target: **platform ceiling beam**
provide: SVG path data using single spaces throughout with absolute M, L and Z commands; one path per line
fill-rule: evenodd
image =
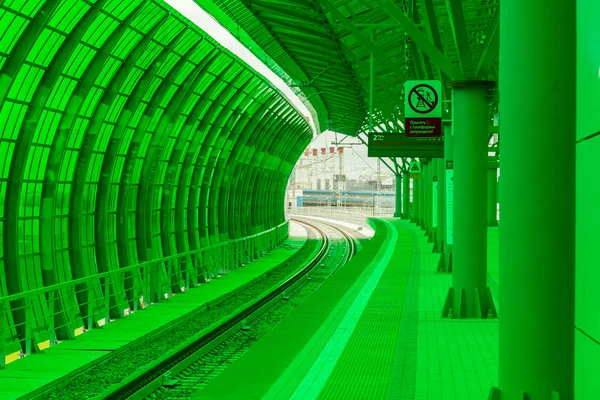
M 474 73 L 473 61 L 472 59 L 468 34 L 465 19 L 464 12 L 461 0 L 446 0 L 448 14 L 456 48 L 462 72 L 465 78 L 472 78 Z
M 417 45 L 435 64 L 451 78 L 458 78 L 461 74 L 456 67 L 433 42 L 429 40 L 425 34 L 402 12 L 398 6 L 388 0 L 376 0 L 380 7 L 388 13 L 390 17 L 400 24 L 408 35 Z

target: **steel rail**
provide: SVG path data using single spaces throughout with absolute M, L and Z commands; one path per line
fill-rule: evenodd
M 129 400 L 143 399 L 160 389 L 161 386 L 170 387 L 177 385 L 179 381 L 176 377 L 187 368 L 197 362 L 208 353 L 223 343 L 240 330 L 248 323 L 276 307 L 280 302 L 280 296 L 275 296 L 267 303 L 250 315 L 239 324 L 233 327 L 221 335 L 206 346 L 201 348 L 165 372 L 157 378 L 153 380 L 126 398 Z M 323 281 L 326 281 L 341 266 L 348 262 L 356 253 L 356 244 L 353 236 L 337 226 L 333 224 L 321 221 L 306 221 L 293 218 L 292 220 L 298 223 L 309 226 L 314 229 L 321 231 L 315 224 L 324 225 L 337 231 L 342 235 L 347 245 L 348 250 L 341 259 L 341 260 Z M 299 278 L 283 292 L 280 293 L 282 298 L 297 289 L 305 280 Z M 334 247 L 329 244 L 325 254 Z
M 145 397 L 161 386 L 169 383 L 171 378 L 236 332 L 244 327 L 249 319 L 254 319 L 265 310 L 270 308 L 274 302 L 288 290 L 294 286 L 321 262 L 327 253 L 330 245 L 328 237 L 320 228 L 306 222 L 296 221 L 304 225 L 308 225 L 323 237 L 323 243 L 315 257 L 303 268 L 287 279 L 281 284 L 249 305 L 235 311 L 216 325 L 200 332 L 196 337 L 192 338 L 171 354 L 151 363 L 147 368 L 131 376 L 124 381 L 105 391 L 96 398 L 109 399 L 140 399 Z

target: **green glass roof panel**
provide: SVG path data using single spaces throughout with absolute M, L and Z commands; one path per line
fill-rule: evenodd
M 48 23 L 48 26 L 62 32 L 70 32 L 76 24 L 90 8 L 89 4 L 85 2 L 73 0 L 61 2 L 51 17 Z

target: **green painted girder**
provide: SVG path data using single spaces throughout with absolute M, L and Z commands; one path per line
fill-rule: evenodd
M 199 175 L 200 195 L 199 205 L 200 209 L 200 220 L 198 225 L 201 241 L 206 246 L 211 246 L 219 243 L 218 236 L 218 231 L 215 225 L 219 217 L 211 213 L 209 202 L 213 200 L 211 182 L 215 167 L 216 155 L 220 149 L 218 143 L 224 139 L 224 135 L 221 135 L 221 128 L 227 121 L 230 116 L 229 110 L 235 105 L 240 94 L 237 88 L 236 82 L 244 83 L 247 78 L 240 72 L 232 81 L 220 95 L 218 101 L 215 101 L 214 106 L 215 114 L 209 119 L 210 123 L 203 141 L 202 146 L 198 160 L 201 172 Z
M 249 77 L 240 76 L 236 83 L 231 84 L 236 88 L 235 93 L 230 97 L 227 107 L 228 112 L 224 114 L 222 119 L 215 121 L 214 126 L 217 130 L 215 139 L 213 145 L 210 149 L 211 153 L 208 162 L 208 169 L 213 172 L 209 175 L 208 184 L 211 192 L 208 199 L 207 208 L 209 212 L 209 226 L 213 227 L 214 231 L 209 230 L 209 236 L 214 237 L 216 243 L 227 241 L 229 239 L 226 222 L 226 217 L 219 197 L 221 188 L 220 183 L 220 177 L 227 165 L 228 160 L 227 155 L 232 144 L 239 134 L 236 129 L 236 124 L 240 119 L 239 109 L 240 103 L 246 98 L 245 90 L 249 81 Z
M 204 158 L 208 150 L 208 139 L 210 131 L 210 125 L 215 118 L 222 112 L 225 99 L 235 91 L 235 87 L 227 85 L 224 89 L 220 77 L 213 81 L 208 91 L 209 95 L 204 97 L 206 102 L 201 105 L 196 112 L 198 112 L 197 117 L 201 122 L 192 129 L 193 137 L 202 138 L 196 145 L 191 147 L 192 152 L 186 158 L 184 165 L 184 170 L 193 172 L 189 177 L 190 181 L 185 186 L 189 188 L 188 201 L 187 225 L 189 245 L 191 249 L 195 249 L 209 246 L 203 229 L 204 223 L 204 214 L 199 212 L 200 202 L 202 177 L 205 172 L 204 168 L 200 163 Z M 216 95 L 214 101 L 209 98 Z M 222 70 L 221 74 L 226 73 Z
M 259 182 L 259 186 L 258 209 L 263 212 L 263 223 L 268 225 L 275 225 L 280 222 L 276 220 L 276 215 L 267 211 L 276 207 L 279 211 L 283 210 L 282 206 L 277 207 L 277 197 L 273 197 L 274 194 L 279 193 L 285 190 L 285 183 L 291 170 L 286 171 L 283 167 L 285 161 L 287 149 L 295 147 L 291 144 L 292 138 L 299 138 L 298 131 L 303 127 L 297 124 L 297 128 L 292 128 L 292 134 L 287 134 L 282 128 L 276 136 L 282 138 L 279 140 L 274 140 L 267 144 L 266 153 L 275 155 L 275 160 L 279 159 L 279 162 L 272 163 L 268 156 L 262 159 L 262 169 L 266 172 L 262 181 Z M 295 120 L 290 121 L 290 125 L 294 126 L 294 123 L 300 123 L 298 119 L 294 118 Z M 284 173 L 283 179 L 277 179 L 277 175 Z M 279 205 L 283 204 L 283 199 L 280 200 Z M 297 114 L 291 114 L 297 117 Z M 279 181 L 279 186 L 276 182 Z
M 499 8 L 494 15 L 488 27 L 485 40 L 477 57 L 477 61 L 475 73 L 475 77 L 487 78 L 491 71 L 494 62 L 498 56 L 499 52 Z M 494 78 L 497 78 L 497 74 L 495 74 Z
M 265 145 L 268 141 L 268 137 L 277 137 L 277 133 L 282 129 L 283 125 L 282 120 L 271 117 L 267 113 L 267 118 L 264 119 L 264 124 L 261 129 L 261 125 L 257 126 L 259 132 L 263 131 L 268 134 L 262 135 L 255 135 L 256 139 L 251 143 L 249 143 L 250 149 L 245 160 L 243 160 L 249 167 L 246 173 L 245 180 L 249 182 L 253 182 L 253 185 L 247 185 L 242 193 L 242 199 L 249 204 L 249 208 L 257 211 L 250 214 L 246 222 L 247 234 L 254 234 L 258 232 L 261 222 L 260 215 L 260 211 L 256 209 L 257 205 L 255 196 L 258 188 L 257 179 L 258 174 L 262 172 L 261 169 L 262 153 Z M 271 109 L 272 117 L 286 109 L 286 102 L 282 99 L 273 103 Z
M 242 231 L 241 222 L 243 212 L 245 218 L 245 208 L 239 205 L 238 197 L 239 193 L 239 164 L 230 162 L 227 166 L 223 180 L 226 184 L 221 185 L 221 195 L 230 209 L 227 228 L 229 233 L 236 236 L 242 236 Z M 263 111 L 270 105 L 267 101 L 261 105 L 256 97 L 253 97 L 253 101 L 248 103 L 240 112 L 246 116 L 243 126 L 240 127 L 242 132 L 238 141 L 234 146 L 231 153 L 231 158 L 239 160 L 244 152 L 253 131 L 253 127 L 258 123 L 258 119 L 247 118 L 249 114 L 254 112 L 248 109 L 253 105 L 260 105 Z
M 89 251 L 93 244 L 82 245 L 84 241 L 80 227 L 82 218 L 84 226 L 89 220 L 93 221 L 95 212 L 93 208 L 82 212 L 81 205 L 83 195 L 87 193 L 85 183 L 89 166 L 95 159 L 92 152 L 99 126 L 98 119 L 92 119 L 85 135 L 77 161 L 77 167 L 72 169 L 67 154 L 73 152 L 67 143 L 73 143 L 79 129 L 74 125 L 84 117 L 85 101 L 95 82 L 97 76 L 108 59 L 113 48 L 124 33 L 124 29 L 117 29 L 94 56 L 89 67 L 85 69 L 68 101 L 51 149 L 53 157 L 49 158 L 45 174 L 43 201 L 48 209 L 46 218 L 42 217 L 42 228 L 46 224 L 47 233 L 42 229 L 42 236 L 50 237 L 60 221 L 55 214 L 60 213 L 60 207 L 54 207 L 56 199 L 64 189 L 58 190 L 58 183 L 49 177 L 64 176 L 68 182 L 73 182 L 71 190 L 71 213 L 69 217 L 69 245 L 65 250 L 69 250 L 69 256 L 74 255 L 72 263 L 76 268 L 71 268 L 70 257 L 55 257 L 61 261 L 59 270 L 64 270 L 60 282 L 98 272 L 94 264 L 84 257 L 84 252 Z M 126 302 L 126 295 L 117 284 L 110 288 L 113 294 L 112 305 L 117 307 L 111 317 L 119 316 L 117 309 L 123 309 Z M 100 13 L 103 2 L 95 4 L 93 15 L 80 21 L 82 31 L 77 34 L 71 33 L 69 40 L 83 36 L 94 18 Z M 77 298 L 82 305 L 81 311 L 84 316 L 88 314 L 87 288 L 82 285 Z M 96 303 L 92 306 L 100 310 L 105 307 L 103 294 L 99 285 L 94 285 Z M 59 249 L 49 247 L 48 252 L 50 259 Z M 74 295 L 63 295 L 65 299 L 75 299 Z M 96 319 L 105 317 L 101 311 Z M 130 22 L 139 8 L 129 17 Z M 75 180 L 77 172 L 81 175 Z M 70 328 L 70 336 L 74 332 Z M 52 244 L 50 239 L 47 243 Z
M 263 118 L 253 118 L 249 122 L 245 129 L 246 133 L 245 140 L 240 146 L 236 148 L 236 159 L 240 161 L 232 166 L 233 171 L 232 182 L 230 189 L 230 197 L 233 197 L 232 205 L 236 218 L 232 223 L 238 236 L 245 236 L 249 234 L 248 221 L 249 217 L 248 212 L 249 208 L 243 194 L 245 186 L 243 184 L 246 180 L 247 167 L 246 169 L 248 154 L 251 152 L 252 146 L 258 136 L 253 133 L 259 128 L 261 130 L 267 120 Z M 250 104 L 248 107 L 258 107 L 253 114 L 262 116 L 269 110 L 275 98 L 275 92 L 268 90 L 266 84 L 255 96 L 255 102 Z
M 256 126 L 255 131 L 264 132 L 268 134 L 263 136 L 259 135 L 255 135 L 255 140 L 248 144 L 250 150 L 246 153 L 246 157 L 243 161 L 249 168 L 246 170 L 244 179 L 254 184 L 244 187 L 241 196 L 242 201 L 241 205 L 245 203 L 248 208 L 255 211 L 246 216 L 245 222 L 245 228 L 248 234 L 253 234 L 258 231 L 257 227 L 261 218 L 259 209 L 254 196 L 259 186 L 257 179 L 257 175 L 263 172 L 260 165 L 262 157 L 261 157 L 266 142 L 265 137 L 274 137 L 283 124 L 281 120 L 276 119 L 274 116 L 285 107 L 283 101 L 278 101 L 272 106 L 273 113 L 265 115 L 260 124 Z
M 446 73 L 449 77 L 454 78 L 460 76 L 460 74 L 455 66 L 423 33 L 396 5 L 388 0 L 376 0 L 379 6 L 383 9 L 396 21 L 403 27 L 408 35 L 428 57 Z
M 142 101 L 147 98 L 147 103 L 142 107 L 143 111 L 139 118 L 128 147 L 122 174 L 117 212 L 119 224 L 122 228 L 127 228 L 130 218 L 134 219 L 136 226 L 135 242 L 139 260 L 145 261 L 153 259 L 151 242 L 148 233 L 149 216 L 145 207 L 145 194 L 138 195 L 140 178 L 146 183 L 147 175 L 141 176 L 137 173 L 140 165 L 145 159 L 148 142 L 143 142 L 147 137 L 146 130 L 154 128 L 159 112 L 159 106 L 179 71 L 183 66 L 178 62 L 176 71 L 170 70 L 164 79 L 158 75 L 169 60 L 170 50 L 165 56 L 165 64 L 157 68 L 157 73 L 152 77 L 148 88 L 143 94 Z M 134 191 L 136 195 L 136 214 L 131 214 L 129 202 Z M 127 240 L 133 240 L 132 233 L 128 231 Z M 174 48 L 183 41 L 172 43 Z M 182 28 L 185 30 L 190 28 Z
M 54 204 L 46 215 L 50 224 L 61 221 L 64 232 L 45 231 L 39 240 L 57 240 L 57 246 L 48 246 L 70 252 L 70 268 L 84 277 L 100 269 L 113 270 L 137 262 L 136 232 L 126 226 L 141 216 L 123 198 L 134 200 L 135 192 L 123 197 L 122 180 L 133 190 L 137 189 L 139 161 L 147 157 L 147 142 L 132 145 L 132 136 L 142 128 L 151 127 L 156 135 L 156 157 L 144 161 L 158 164 L 159 172 L 149 184 L 144 178 L 140 183 L 165 188 L 186 177 L 181 164 L 194 155 L 193 142 L 203 142 L 205 132 L 194 133 L 202 121 L 187 121 L 195 109 L 199 119 L 206 115 L 206 110 L 213 101 L 205 102 L 206 88 L 212 82 L 202 79 L 194 98 L 201 106 L 191 104 L 191 91 L 200 74 L 193 73 L 189 63 L 185 65 L 187 80 L 173 71 L 175 58 L 181 58 L 180 40 L 192 45 L 201 37 L 196 29 L 186 30 L 185 39 L 174 26 L 183 22 L 177 14 L 167 14 L 161 3 L 153 1 L 129 4 L 121 8 L 118 16 L 102 10 L 104 21 L 111 24 L 99 41 L 88 58 L 76 65 L 80 68 L 76 75 L 79 80 L 73 87 L 66 90 L 52 84 L 51 91 L 64 95 L 63 106 L 67 114 L 58 127 L 59 137 L 48 136 L 48 145 L 41 147 L 50 153 L 50 169 L 40 171 L 46 174 L 45 185 L 41 179 L 34 184 L 44 188 L 45 198 Z M 263 85 L 261 78 L 253 76 L 247 92 L 239 94 L 240 85 L 232 85 L 226 71 L 222 70 L 225 81 L 214 84 L 216 93 L 224 92 L 223 103 L 216 104 L 214 118 L 224 118 L 220 123 L 208 118 L 208 129 L 223 126 L 230 131 L 228 139 L 220 138 L 228 146 L 239 146 L 243 128 L 251 121 L 260 121 L 263 128 L 252 132 L 254 138 L 264 145 L 246 153 L 251 161 L 248 165 L 239 165 L 228 147 L 209 160 L 215 163 L 215 168 L 205 173 L 214 174 L 208 200 L 221 204 L 225 199 L 218 198 L 227 182 L 219 183 L 229 165 L 242 168 L 237 177 L 263 177 L 255 181 L 263 187 L 256 195 L 256 210 L 251 211 L 242 204 L 240 209 L 257 215 L 259 226 L 266 228 L 283 219 L 281 200 L 270 191 L 274 185 L 283 188 L 288 173 L 301 149 L 292 144 L 301 141 L 305 146 L 311 136 L 307 123 L 271 87 L 260 93 L 264 112 L 254 115 L 243 115 L 234 109 L 257 110 L 248 107 L 256 96 L 253 88 Z M 109 316 L 103 298 L 110 293 L 122 299 L 121 292 L 134 309 L 137 303 L 132 287 L 138 285 L 142 277 L 125 277 L 125 291 L 115 290 L 114 281 L 103 280 L 92 286 L 92 303 L 99 307 L 99 317 Z M 141 118 L 161 91 L 160 83 L 170 76 L 176 75 L 149 122 Z M 231 210 L 229 200 L 215 218 L 215 224 L 229 225 Z M 150 205 L 151 212 L 160 212 L 166 216 L 171 213 L 172 201 L 160 198 L 161 206 Z M 86 309 L 82 298 L 62 296 L 80 303 L 82 313 L 90 317 L 88 327 L 93 327 L 95 318 Z M 230 56 L 220 50 L 205 56 L 223 60 Z M 113 316 L 120 316 L 122 306 L 112 302 Z M 82 21 L 83 13 L 72 24 L 92 25 L 97 22 Z M 150 232 L 153 241 L 158 239 L 156 222 Z M 245 179 L 238 181 L 238 186 L 248 186 L 253 181 Z M 167 171 L 172 166 L 173 182 L 167 182 Z M 272 136 L 281 131 L 283 137 L 273 143 Z M 186 208 L 179 213 L 185 217 L 190 210 Z M 23 238 L 23 232 L 15 232 L 15 237 Z M 171 142 L 164 145 L 159 135 Z M 57 261 L 66 266 L 68 261 L 64 259 Z M 16 144 L 14 139 L 0 141 Z M 190 202 L 184 196 L 180 204 Z M 27 101 L 18 100 L 19 104 L 28 105 Z M 117 219 L 120 209 L 124 218 Z M 104 251 L 105 261 L 98 257 Z M 272 106 L 275 98 L 280 106 Z M 40 82 L 33 82 L 32 87 L 36 88 Z M 246 76 L 251 71 L 244 66 Z M 73 265 L 77 256 L 81 262 Z M 61 176 L 54 181 L 56 172 Z M 166 50 L 171 42 L 173 49 Z
M 122 168 L 125 163 L 120 162 L 123 158 L 120 150 L 128 145 L 129 136 L 127 130 L 134 117 L 135 110 L 151 82 L 151 78 L 168 55 L 169 49 L 183 37 L 184 29 L 172 39 L 170 44 L 156 56 L 155 62 L 139 76 L 124 103 L 115 123 L 105 149 L 94 148 L 94 152 L 102 151 L 103 157 L 98 178 L 98 195 L 94 211 L 97 216 L 96 227 L 96 255 L 99 261 L 97 266 L 88 266 L 89 270 L 83 271 L 82 276 L 91 274 L 97 267 L 99 271 L 108 271 L 138 263 L 137 254 L 131 250 L 127 236 L 117 215 L 119 200 L 122 188 L 115 181 L 116 176 L 121 179 Z M 119 100 L 121 90 L 130 84 L 128 78 L 142 55 L 147 53 L 154 37 L 158 34 L 159 30 L 167 21 L 167 17 L 163 17 L 155 23 L 131 51 L 108 84 L 93 115 L 89 133 L 98 135 L 103 127 L 107 125 L 113 105 Z M 139 286 L 143 278 L 140 274 L 135 273 L 125 278 L 119 292 L 124 289 L 130 307 L 134 307 L 134 286 Z M 133 14 L 132 21 L 126 25 L 122 24 L 124 31 L 129 27 L 138 14 Z M 86 176 L 93 172 L 88 168 Z M 81 298 L 81 303 L 85 304 L 85 298 Z M 98 167 L 90 164 L 91 168 Z
M 69 260 L 73 265 L 84 266 L 84 231 L 88 221 L 96 216 L 96 207 L 83 197 L 90 184 L 86 182 L 88 178 L 88 171 L 96 166 L 92 162 L 94 155 L 94 149 L 100 136 L 104 118 L 116 92 L 108 90 L 103 93 L 97 110 L 93 113 L 83 140 L 81 144 L 80 152 L 75 165 L 70 203 L 71 207 L 71 212 L 69 228 L 69 238 L 71 245 Z M 93 85 L 101 68 L 110 58 L 113 50 L 124 36 L 127 28 L 140 11 L 142 6 L 141 3 L 114 29 L 94 57 L 90 63 L 93 67 L 87 69 L 82 76 L 80 83 L 72 95 L 84 98 L 91 95 Z M 112 82 L 123 82 L 126 74 L 122 72 L 128 69 L 121 67 L 116 73 Z M 101 256 L 104 263 L 108 265 L 113 260 L 107 260 L 106 251 Z M 84 269 L 80 268 L 77 273 L 80 278 L 85 275 Z M 80 118 L 84 115 L 85 111 L 81 107 L 78 111 Z M 81 304 L 87 304 L 87 298 L 81 300 Z M 87 309 L 83 309 L 82 313 L 87 316 Z M 72 125 L 68 128 L 69 132 L 74 129 Z M 92 273 L 93 269 L 87 269 L 88 273 Z M 86 247 L 94 246 L 87 243 Z M 104 233 L 100 238 L 104 237 Z
M 423 52 L 419 50 L 419 49 L 415 42 L 411 40 L 410 42 L 411 50 L 413 57 L 413 65 L 415 65 L 415 68 L 420 67 L 422 79 L 434 79 L 432 64 L 427 56 L 426 58 Z M 409 14 L 416 26 L 421 26 L 421 22 L 419 14 L 417 10 L 417 6 L 416 4 L 418 0 L 412 0 L 409 4 L 413 5 L 413 9 L 414 11 Z
M 220 110 L 221 101 L 226 95 L 221 86 L 221 77 L 225 74 L 223 70 L 219 76 L 212 78 L 211 82 L 200 97 L 192 109 L 182 128 L 182 135 L 187 136 L 190 143 L 182 165 L 182 173 L 179 179 L 178 189 L 176 199 L 176 225 L 180 233 L 179 246 L 192 250 L 196 250 L 200 248 L 199 238 L 196 231 L 197 221 L 193 222 L 194 206 L 192 202 L 195 197 L 194 193 L 199 190 L 198 186 L 191 183 L 193 174 L 199 173 L 200 169 L 194 167 L 206 135 L 206 129 L 215 112 Z M 217 62 L 219 53 L 213 52 L 213 62 Z M 216 95 L 215 101 L 210 99 Z M 184 209 L 188 211 L 184 215 Z
M 30 262 L 24 263 L 20 260 L 24 257 L 19 249 L 19 222 L 25 216 L 22 215 L 21 198 L 30 193 L 23 193 L 23 183 L 28 163 L 29 152 L 33 145 L 36 127 L 42 108 L 51 92 L 51 86 L 57 79 L 66 59 L 54 57 L 50 63 L 48 72 L 43 75 L 32 98 L 32 103 L 26 112 L 27 118 L 20 129 L 10 165 L 5 198 L 4 213 L 5 217 L 3 237 L 4 241 L 4 272 L 6 279 L 7 295 L 36 288 L 43 285 L 43 270 L 35 268 L 35 262 L 41 260 L 38 254 L 29 256 Z M 0 102 L 4 106 L 13 83 L 26 58 L 59 4 L 59 0 L 45 2 L 19 38 L 13 51 L 0 72 Z M 17 332 L 23 343 L 27 335 L 25 323 L 26 319 L 25 305 L 23 301 L 15 301 L 12 305 L 12 317 L 17 327 Z M 33 311 L 35 321 L 45 321 L 48 313 L 46 300 L 39 296 L 35 302 L 36 306 Z M 39 323 L 33 322 L 31 326 L 37 328 Z M 67 42 L 67 46 L 73 46 L 75 42 Z
M 339 49 L 339 42 L 333 34 L 333 30 L 330 26 L 326 17 L 318 5 L 307 1 L 295 2 L 291 8 L 304 11 L 297 11 L 297 16 L 306 15 L 305 20 L 293 22 L 283 16 L 274 19 L 275 15 L 271 14 L 268 21 L 262 19 L 262 15 L 250 15 L 245 10 L 254 9 L 256 3 L 245 0 L 225 0 L 216 2 L 227 13 L 229 8 L 235 6 L 237 15 L 229 15 L 246 25 L 250 25 L 261 28 L 248 30 L 254 34 L 254 39 L 268 51 L 271 49 L 278 54 L 271 54 L 275 59 L 282 60 L 292 58 L 294 64 L 293 68 L 287 61 L 279 63 L 284 68 L 288 67 L 288 72 L 298 81 L 310 81 L 312 78 L 311 74 L 304 64 L 307 60 L 301 57 L 301 53 L 296 53 L 292 44 L 287 41 L 285 35 L 287 31 L 312 37 L 322 37 L 320 46 L 314 48 L 312 52 L 307 52 L 304 57 L 318 58 L 322 56 L 321 46 L 325 43 L 335 44 L 337 57 L 333 57 L 335 64 L 346 65 L 346 76 L 338 74 L 329 74 L 333 77 L 341 80 L 352 81 L 353 72 L 348 63 L 343 52 Z M 327 93 L 320 96 L 326 105 L 326 109 L 319 112 L 326 113 L 320 117 L 323 121 L 329 119 L 335 103 L 340 103 L 337 99 L 327 100 Z M 357 130 L 352 125 L 358 126 L 362 117 L 354 118 L 347 121 L 346 133 L 354 134 Z M 348 99 L 354 98 L 361 88 L 357 83 L 354 83 L 355 88 L 347 91 L 341 106 L 347 103 Z M 301 67 L 305 76 L 299 77 L 293 71 Z M 275 3 L 269 2 L 261 2 L 258 7 L 270 7 Z M 318 93 L 318 90 L 308 89 L 304 90 L 307 95 Z M 363 111 L 359 109 L 353 114 L 359 116 Z M 240 9 L 243 3 L 245 9 Z M 279 38 L 279 33 L 284 35 Z
M 319 2 L 324 8 L 328 12 L 336 19 L 340 21 L 357 39 L 371 51 L 374 53 L 378 60 L 388 65 L 390 69 L 392 69 L 400 81 L 405 81 L 409 79 L 404 73 L 400 71 L 400 67 L 393 62 L 384 52 L 363 34 L 361 30 L 355 27 L 349 20 L 344 17 L 342 13 L 327 0 L 319 0 Z
M 232 227 L 231 221 L 239 221 L 239 217 L 234 217 L 236 213 L 232 206 L 234 199 L 229 196 L 233 178 L 232 172 L 239 154 L 239 149 L 245 145 L 250 133 L 245 130 L 251 120 L 246 112 L 247 108 L 255 99 L 248 93 L 235 109 L 236 119 L 232 128 L 234 132 L 234 137 L 228 138 L 227 145 L 220 155 L 220 162 L 222 165 L 214 184 L 217 191 L 215 202 L 220 208 L 219 218 L 218 222 L 221 242 L 237 236 L 236 228 Z M 250 85 L 246 85 L 244 91 L 252 92 L 256 87 L 256 80 Z
M 218 170 L 211 183 L 211 187 L 215 187 L 215 195 L 209 209 L 212 207 L 219 209 L 219 218 L 218 225 L 221 242 L 227 240 L 234 234 L 235 229 L 231 230 L 229 221 L 234 212 L 232 205 L 232 199 L 228 196 L 231 183 L 231 166 L 235 164 L 237 151 L 240 147 L 245 146 L 248 135 L 254 133 L 249 131 L 244 136 L 244 130 L 250 120 L 244 111 L 247 107 L 255 99 L 250 95 L 246 95 L 237 105 L 233 107 L 236 121 L 231 126 L 231 132 L 234 132 L 235 137 L 229 136 L 219 152 L 219 157 L 222 168 Z M 245 87 L 239 90 L 250 93 L 257 87 L 245 85 Z
M 152 242 L 155 247 L 160 248 L 163 256 L 173 255 L 177 253 L 176 240 L 171 234 L 170 223 L 172 219 L 170 210 L 171 198 L 170 193 L 174 186 L 166 184 L 169 169 L 175 170 L 176 165 L 173 163 L 171 150 L 186 137 L 178 134 L 174 141 L 174 132 L 181 131 L 175 128 L 174 119 L 178 117 L 192 94 L 201 73 L 206 72 L 209 58 L 203 57 L 192 72 L 183 81 L 173 95 L 173 99 L 168 103 L 173 106 L 165 109 L 150 142 L 150 149 L 155 149 L 153 156 L 151 151 L 146 157 L 146 164 L 154 169 L 149 173 L 153 178 L 148 180 L 148 191 L 151 197 L 148 204 L 149 212 L 153 219 L 159 220 L 159 224 L 153 224 L 150 234 Z M 175 264 L 175 269 L 172 273 L 171 280 L 172 291 L 180 291 L 185 285 L 184 271 L 180 269 L 181 264 Z M 196 44 L 188 51 L 188 55 L 196 50 Z M 184 56 L 181 60 L 190 61 L 188 56 Z M 175 142 L 174 146 L 169 145 L 168 141 Z M 159 147 L 163 142 L 167 144 Z
M 138 197 L 137 210 L 144 208 L 146 213 L 153 216 L 150 220 L 154 220 L 155 209 L 150 204 L 161 205 L 162 183 L 165 177 L 160 168 L 160 145 L 169 141 L 169 136 L 177 132 L 171 124 L 172 119 L 177 116 L 193 92 L 188 90 L 189 86 L 193 83 L 209 64 L 210 58 L 203 57 L 193 70 L 183 71 L 185 66 L 191 62 L 190 58 L 197 50 L 202 42 L 198 41 L 188 49 L 171 70 L 169 78 L 165 78 L 161 84 L 161 88 L 157 90 L 154 104 L 168 101 L 167 105 L 162 112 L 151 137 L 147 152 L 143 162 L 140 183 L 138 187 Z M 144 232 L 137 231 L 138 239 L 142 232 L 146 237 L 145 241 L 155 242 L 154 237 L 157 227 L 160 233 L 160 225 L 153 224 L 150 228 Z M 162 246 L 168 242 L 162 241 L 161 245 L 152 246 L 159 248 L 152 258 L 165 257 L 175 253 L 169 249 Z M 181 75 L 187 73 L 179 85 L 175 84 L 175 79 L 179 80 Z M 149 113 L 157 113 L 150 105 L 145 110 Z M 167 95 L 173 96 L 167 100 Z M 159 200 L 151 198 L 158 196 Z M 146 135 L 151 133 L 147 130 Z
M 455 43 L 459 58 L 461 69 L 465 78 L 471 78 L 474 74 L 474 68 L 471 53 L 468 34 L 466 26 L 463 8 L 461 0 L 446 0 L 446 3 L 450 20 Z
M 198 144 L 203 135 L 194 135 L 190 129 L 190 123 L 197 120 L 203 103 L 202 94 L 196 92 L 198 84 L 205 78 L 205 74 L 219 54 L 213 51 L 202 62 L 206 64 L 201 68 L 197 68 L 197 74 L 188 89 L 188 93 L 184 96 L 185 100 L 180 102 L 181 107 L 187 104 L 192 95 L 198 97 L 191 108 L 189 115 L 185 116 L 182 109 L 178 113 L 177 123 L 173 122 L 169 130 L 180 131 L 168 162 L 163 188 L 163 195 L 161 201 L 161 229 L 163 249 L 171 254 L 189 251 L 189 244 L 184 239 L 183 224 L 176 222 L 182 220 L 176 216 L 179 209 L 171 210 L 172 204 L 177 204 L 172 200 L 177 197 L 183 187 L 180 181 L 183 172 L 183 168 L 189 152 Z M 208 89 L 207 93 L 216 86 L 217 79 L 214 79 Z M 172 211 L 176 215 L 171 215 Z

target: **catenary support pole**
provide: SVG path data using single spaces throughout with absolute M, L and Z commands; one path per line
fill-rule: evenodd
M 491 83 L 487 81 L 464 81 L 453 83 L 454 167 L 454 232 L 452 286 L 449 290 L 443 310 L 443 316 L 453 318 L 481 318 L 496 317 L 496 312 L 493 299 L 487 283 L 487 179 L 487 145 L 488 105 Z
M 487 213 L 488 217 L 488 225 L 493 227 L 498 226 L 497 219 L 497 199 L 498 201 L 497 192 L 497 168 L 489 168 L 487 173 L 488 185 L 487 203 L 488 205 Z
M 491 399 L 511 400 L 574 399 L 575 222 L 576 64 L 576 2 L 559 0 L 537 1 L 503 0 L 500 12 L 500 58 L 501 128 L 501 186 L 499 191 L 501 208 L 499 269 L 501 312 L 499 323 L 499 389 L 492 392 Z M 552 21 L 553 29 L 548 29 L 548 21 Z

